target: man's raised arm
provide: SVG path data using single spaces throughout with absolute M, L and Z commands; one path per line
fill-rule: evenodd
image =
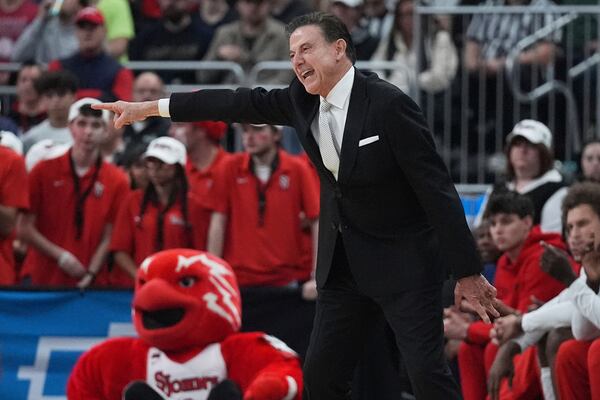
M 130 102 L 120 101 L 109 103 L 93 104 L 91 108 L 99 110 L 108 110 L 114 112 L 114 124 L 117 129 L 136 121 L 141 121 L 149 117 L 156 116 L 160 116 L 159 109 L 159 100 L 154 101 L 136 102 Z

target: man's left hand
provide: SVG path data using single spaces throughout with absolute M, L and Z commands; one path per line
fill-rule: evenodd
M 459 279 L 456 284 L 455 291 L 455 303 L 458 308 L 463 298 L 470 304 L 472 308 L 480 317 L 485 323 L 491 323 L 490 316 L 497 317 L 500 315 L 494 306 L 496 299 L 496 289 L 481 275 L 473 275 Z

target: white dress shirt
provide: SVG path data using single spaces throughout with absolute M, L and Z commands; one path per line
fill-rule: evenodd
M 320 97 L 320 102 L 325 100 L 332 105 L 330 111 L 332 115 L 332 131 L 334 135 L 337 149 L 340 150 L 343 142 L 343 135 L 345 127 L 349 105 L 350 96 L 354 82 L 355 70 L 352 66 L 329 93 L 326 98 Z M 312 123 L 311 128 L 314 137 L 317 143 L 319 143 L 319 119 L 317 114 Z

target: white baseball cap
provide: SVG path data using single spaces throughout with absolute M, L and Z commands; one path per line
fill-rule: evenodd
M 99 100 L 94 98 L 89 97 L 85 97 L 74 102 L 71 106 L 69 110 L 68 118 L 68 122 L 70 122 L 80 115 L 81 107 L 85 105 L 99 104 L 103 103 Z M 110 122 L 110 112 L 107 110 L 102 110 L 102 118 L 108 126 Z
M 552 134 L 549 128 L 544 124 L 538 121 L 530 119 L 526 119 L 517 123 L 510 134 L 507 137 L 506 141 L 508 145 L 517 136 L 523 137 L 533 144 L 542 144 L 550 149 L 552 145 Z
M 0 133 L 0 145 L 9 148 L 18 154 L 23 156 L 23 145 L 22 143 L 13 132 L 2 130 Z
M 341 3 L 349 7 L 354 8 L 363 5 L 363 0 L 335 0 L 331 2 L 333 3 L 331 4 L 340 3 Z
M 150 142 L 143 158 L 153 157 L 158 159 L 167 164 L 179 164 L 185 167 L 186 161 L 186 148 L 184 144 L 175 138 L 165 136 L 154 139 Z

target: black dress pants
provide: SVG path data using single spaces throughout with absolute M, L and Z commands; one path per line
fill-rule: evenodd
M 349 268 L 342 240 L 339 235 L 334 257 L 334 264 L 327 281 L 319 293 L 314 324 L 304 366 L 304 400 L 347 400 L 351 398 L 350 387 L 354 369 L 363 352 L 363 346 L 371 328 L 382 312 L 394 333 L 397 345 L 405 364 L 417 400 L 449 400 L 462 398 L 445 360 L 443 349 L 443 331 L 441 293 L 441 283 L 430 287 L 411 290 L 388 296 L 374 297 L 363 294 L 358 288 Z

